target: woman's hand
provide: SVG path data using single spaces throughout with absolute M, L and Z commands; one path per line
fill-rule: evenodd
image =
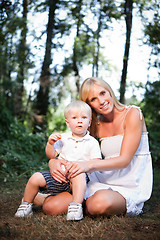
M 88 165 L 89 161 L 87 162 L 70 162 L 68 161 L 65 166 L 66 169 L 65 174 L 68 174 L 67 177 L 69 179 L 73 178 L 82 173 L 87 172 L 89 171 L 89 167 Z
M 64 165 L 66 169 L 66 167 L 67 163 L 68 162 L 62 159 L 50 159 L 49 164 L 50 171 L 51 175 L 56 181 L 61 182 L 59 183 L 66 182 L 67 184 L 68 180 L 66 177 L 66 173 L 67 175 L 66 170 L 65 172 L 62 168 L 62 165 Z

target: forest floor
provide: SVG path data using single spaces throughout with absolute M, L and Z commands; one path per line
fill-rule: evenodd
M 43 213 L 41 207 L 34 207 L 34 213 L 32 217 L 23 219 L 15 218 L 14 215 L 20 203 L 25 185 L 27 180 L 22 178 L 18 180 L 4 182 L 1 175 L 0 184 L 0 239 L 3 240 L 9 239 L 10 240 L 31 240 L 63 239 L 67 240 L 76 239 L 88 239 L 127 240 L 134 240 L 132 239 L 141 240 L 160 240 L 160 169 L 154 169 L 154 183 L 153 192 L 150 200 L 145 203 L 144 212 L 141 216 L 131 217 L 122 216 L 120 217 L 114 216 L 110 218 L 104 217 L 97 217 L 93 218 L 86 216 L 81 221 L 75 222 L 66 221 L 65 215 L 55 216 L 48 216 Z

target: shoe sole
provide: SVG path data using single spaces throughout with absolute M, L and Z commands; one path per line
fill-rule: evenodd
M 83 219 L 83 217 L 75 219 L 74 217 L 74 219 L 70 219 L 66 217 L 66 220 L 69 221 L 79 221 Z
M 28 218 L 32 216 L 34 214 L 32 213 L 29 214 L 25 216 L 17 216 L 15 215 L 16 218 Z

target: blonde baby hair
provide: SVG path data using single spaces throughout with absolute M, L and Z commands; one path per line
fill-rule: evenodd
M 84 112 L 88 114 L 89 118 L 92 118 L 92 112 L 91 107 L 85 102 L 80 100 L 76 100 L 67 105 L 64 111 L 64 115 L 67 120 L 67 118 L 69 113 L 74 110 L 78 110 Z

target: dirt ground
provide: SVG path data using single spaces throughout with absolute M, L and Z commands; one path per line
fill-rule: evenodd
M 114 216 L 110 218 L 102 217 L 91 218 L 86 215 L 82 221 L 74 222 L 66 222 L 65 215 L 57 216 L 48 216 L 43 213 L 41 207 L 34 207 L 34 214 L 32 217 L 23 219 L 15 218 L 14 215 L 20 202 L 26 182 L 28 180 L 20 179 L 16 181 L 5 182 L 1 180 L 0 189 L 0 239 L 3 240 L 9 239 L 10 240 L 29 240 L 33 239 L 38 240 L 57 239 L 64 239 L 68 240 L 73 239 L 90 239 L 125 240 L 130 240 L 134 239 L 143 240 L 160 240 L 160 180 L 160 171 L 156 170 L 155 174 L 153 191 L 151 199 L 145 204 L 144 212 L 141 216 L 131 217 L 120 217 Z

